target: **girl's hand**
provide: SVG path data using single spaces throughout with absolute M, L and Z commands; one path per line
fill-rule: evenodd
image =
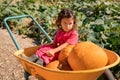
M 48 56 L 53 56 L 55 52 L 54 49 L 50 49 L 52 50 L 48 50 L 47 53 Z

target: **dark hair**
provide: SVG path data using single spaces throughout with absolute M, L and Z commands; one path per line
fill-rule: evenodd
M 66 8 L 62 9 L 60 13 L 59 12 L 58 17 L 56 21 L 56 25 L 59 29 L 61 25 L 61 20 L 64 18 L 69 18 L 73 17 L 74 21 L 73 29 L 78 30 L 78 28 L 76 16 L 75 12 L 73 12 L 73 11 Z

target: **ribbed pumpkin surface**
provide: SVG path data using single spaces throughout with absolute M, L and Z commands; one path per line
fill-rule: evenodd
M 64 70 L 71 70 L 71 69 L 67 61 L 68 56 L 72 50 L 72 48 L 75 46 L 73 45 L 69 45 L 62 50 L 61 51 L 59 55 L 59 58 L 58 58 L 60 62 L 61 66 L 61 69 Z
M 75 45 L 69 45 L 62 50 L 61 51 L 59 54 L 59 58 L 58 58 L 60 62 L 66 60 L 69 54 L 74 46 Z
M 105 66 L 107 64 L 108 60 L 107 56 L 105 52 L 102 48 L 95 44 L 91 42 L 81 42 L 77 44 L 72 50 L 68 57 L 68 62 L 72 69 L 75 70 L 84 70 L 99 68 Z

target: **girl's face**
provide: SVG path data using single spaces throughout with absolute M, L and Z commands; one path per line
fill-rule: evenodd
M 74 19 L 72 18 L 63 18 L 61 21 L 61 25 L 62 29 L 66 32 L 71 30 L 73 27 L 74 23 Z

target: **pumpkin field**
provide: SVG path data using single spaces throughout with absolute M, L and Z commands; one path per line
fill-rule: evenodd
M 98 45 L 103 48 L 114 51 L 115 52 L 120 56 L 120 1 L 118 0 L 17 0 L 4 0 L 0 1 L 0 26 L 1 34 L 3 34 L 2 30 L 4 30 L 6 29 L 3 21 L 5 18 L 12 16 L 27 15 L 29 15 L 35 18 L 36 20 L 49 35 L 52 39 L 54 38 L 56 31 L 55 26 L 55 22 L 59 12 L 62 8 L 68 8 L 72 10 L 76 13 L 78 22 L 78 26 L 79 30 L 78 29 L 79 37 L 79 42 L 84 41 L 90 41 Z M 44 34 L 39 30 L 30 18 L 19 18 L 21 19 L 16 19 L 8 20 L 8 24 L 10 25 L 10 28 L 15 35 L 22 37 L 20 36 L 26 36 L 21 38 L 24 39 L 29 38 L 28 41 L 25 41 L 26 44 L 30 44 L 29 46 L 39 45 L 41 44 L 48 43 L 48 41 Z M 13 66 L 11 67 L 16 68 L 17 65 L 17 70 L 12 74 L 10 74 L 10 76 L 14 75 L 14 77 L 16 78 L 9 77 L 11 78 L 4 78 L 7 80 L 19 80 L 23 80 L 23 78 L 22 72 L 24 72 L 21 65 L 18 65 L 18 62 L 14 62 L 16 63 L 15 66 L 12 65 L 12 63 L 6 65 L 11 65 Z M 2 63 L 4 61 L 2 53 L 7 53 L 6 51 L 10 52 L 10 50 L 13 52 L 16 50 L 14 45 L 14 47 L 13 47 L 14 43 L 11 43 L 12 41 L 3 50 L 3 47 L 0 47 L 0 71 L 4 71 L 4 66 Z M 120 77 L 120 62 L 119 64 L 112 68 L 110 68 L 111 71 L 114 75 L 116 79 L 119 79 Z M 0 80 L 4 80 L 2 76 L 3 76 L 8 73 L 7 72 L 3 74 L 0 72 Z M 7 44 L 2 44 L 2 39 L 0 39 L 0 46 L 3 46 Z M 10 62 L 10 60 L 15 60 L 12 56 L 11 59 L 7 62 Z M 10 38 L 6 39 L 5 39 L 4 38 L 5 42 L 7 42 L 6 40 L 10 40 Z M 7 49 L 7 47 L 12 48 L 14 48 L 11 50 Z M 18 79 L 18 76 L 15 76 L 17 74 L 21 75 L 20 76 Z M 9 56 L 11 54 L 8 54 L 4 56 Z M 66 69 L 70 69 L 68 65 L 68 68 L 63 68 Z M 26 47 L 29 45 L 23 45 Z M 19 73 L 15 72 L 18 70 Z M 7 33 L 7 31 L 3 31 L 6 33 Z M 12 68 L 9 66 L 10 70 Z M 29 41 L 31 42 L 33 43 L 29 43 Z M 1 51 L 4 50 L 5 52 Z M 22 79 L 19 78 L 21 77 L 22 77 Z M 69 48 L 70 47 L 66 48 L 69 49 Z M 7 57 L 5 59 L 7 60 Z M 60 58 L 61 60 L 63 59 L 61 58 Z M 5 69 L 9 69 L 7 68 L 5 68 Z M 2 38 L 5 36 L 1 37 Z M 21 41 L 23 40 L 18 40 Z M 10 45 L 13 44 L 12 46 Z M 20 67 L 20 71 L 19 69 Z

